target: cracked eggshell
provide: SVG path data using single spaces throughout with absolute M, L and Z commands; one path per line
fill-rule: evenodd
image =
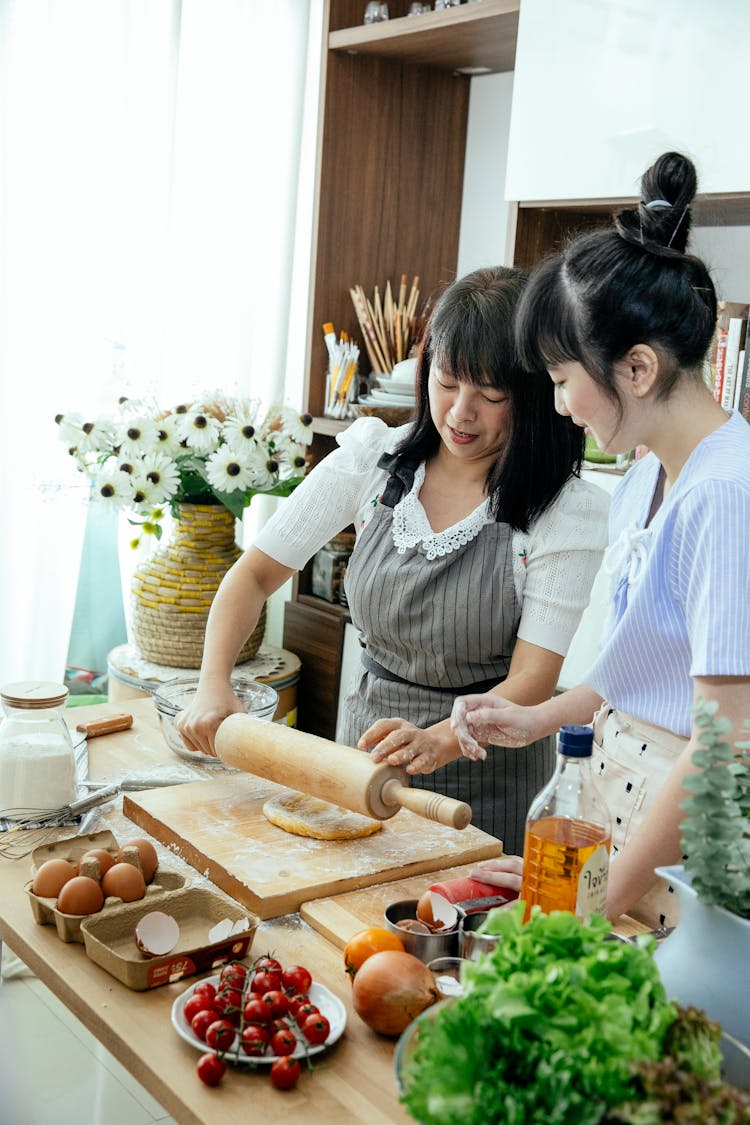
M 418 902 L 416 912 L 417 918 L 428 926 L 432 932 L 437 933 L 448 932 L 457 926 L 459 917 L 458 912 L 453 904 L 448 901 L 445 897 L 436 892 L 428 890 L 421 897 Z
M 160 911 L 152 911 L 141 918 L 135 928 L 134 935 L 135 944 L 141 953 L 150 958 L 164 956 L 170 953 L 176 946 L 180 936 L 180 931 L 178 923 L 172 916 Z

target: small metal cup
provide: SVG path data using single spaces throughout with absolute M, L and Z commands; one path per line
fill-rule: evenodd
M 459 949 L 461 957 L 468 960 L 476 961 L 485 953 L 491 951 L 500 940 L 499 935 L 490 935 L 480 934 L 476 932 L 482 925 L 488 916 L 488 912 L 485 911 L 462 915 L 459 925 Z
M 398 927 L 397 923 L 404 919 L 416 919 L 416 910 L 419 899 L 408 899 L 393 902 L 385 909 L 385 927 L 399 937 L 407 951 L 426 963 L 438 957 L 454 956 L 458 953 L 459 933 L 457 928 L 446 934 L 427 934 L 411 933 Z

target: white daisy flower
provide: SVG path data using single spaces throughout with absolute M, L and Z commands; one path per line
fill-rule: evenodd
M 198 454 L 208 454 L 214 452 L 218 447 L 221 434 L 221 425 L 219 421 L 207 412 L 197 409 L 178 416 L 177 428 L 181 438 L 186 441 L 189 448 Z
M 150 513 L 165 498 L 163 490 L 159 485 L 152 482 L 145 476 L 139 473 L 131 478 L 133 491 L 130 505 L 140 514 Z
M 83 415 L 76 413 L 70 413 L 66 414 L 58 414 L 55 419 L 60 428 L 60 437 L 66 444 L 70 450 L 77 450 L 79 445 L 83 438 L 82 426 L 84 422 Z
M 174 460 L 160 452 L 147 454 L 143 459 L 139 467 L 139 482 L 146 482 L 152 505 L 160 504 L 169 499 L 177 493 L 180 483 L 180 477 L 179 470 Z
M 231 448 L 244 452 L 250 448 L 254 449 L 257 445 L 258 439 L 258 430 L 256 416 L 256 407 L 252 402 L 244 406 L 238 404 L 237 408 L 227 417 L 223 425 L 223 435 L 226 442 Z
M 206 476 L 212 488 L 225 492 L 244 491 L 253 486 L 253 466 L 239 456 L 230 446 L 225 444 L 208 457 L 206 464 Z
M 143 415 L 125 420 L 118 426 L 115 436 L 115 443 L 119 448 L 120 456 L 125 459 L 130 460 L 156 450 L 158 443 L 158 433 L 156 421 Z
M 173 413 L 157 420 L 157 450 L 168 457 L 173 458 L 181 452 L 184 452 L 183 439 L 179 431 L 179 423 L 180 415 Z
M 250 487 L 260 491 L 265 491 L 274 487 L 278 480 L 280 466 L 280 462 L 266 450 L 259 450 L 259 455 L 248 468 L 251 478 Z
M 306 468 L 305 447 L 285 436 L 275 447 L 274 453 L 291 475 L 304 475 Z
M 133 493 L 132 478 L 128 473 L 122 471 L 118 468 L 112 468 L 101 473 L 95 478 L 93 485 L 93 492 L 96 497 L 104 502 L 109 506 L 117 510 L 129 506 L 132 502 Z
M 302 414 L 290 407 L 282 407 L 282 423 L 285 434 L 293 441 L 306 446 L 311 443 L 313 435 L 312 426 L 312 416 L 306 413 Z
M 82 435 L 77 444 L 77 449 L 80 454 L 91 452 L 110 452 L 114 445 L 115 427 L 111 420 L 101 418 L 94 421 L 86 421 L 82 423 L 81 428 Z

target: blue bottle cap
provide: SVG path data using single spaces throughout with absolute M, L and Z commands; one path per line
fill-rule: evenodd
M 558 746 L 558 752 L 570 757 L 588 757 L 592 756 L 593 740 L 593 731 L 590 726 L 570 724 L 562 726 L 559 731 Z

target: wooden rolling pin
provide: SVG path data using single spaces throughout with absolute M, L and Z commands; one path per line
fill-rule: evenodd
M 374 764 L 367 753 L 285 726 L 238 713 L 230 716 L 221 723 L 216 734 L 215 746 L 218 757 L 226 764 L 376 819 L 389 819 L 403 807 L 421 816 L 457 829 L 464 829 L 471 821 L 471 807 L 467 804 L 442 795 L 408 786 L 408 776 L 405 770 L 384 763 Z

